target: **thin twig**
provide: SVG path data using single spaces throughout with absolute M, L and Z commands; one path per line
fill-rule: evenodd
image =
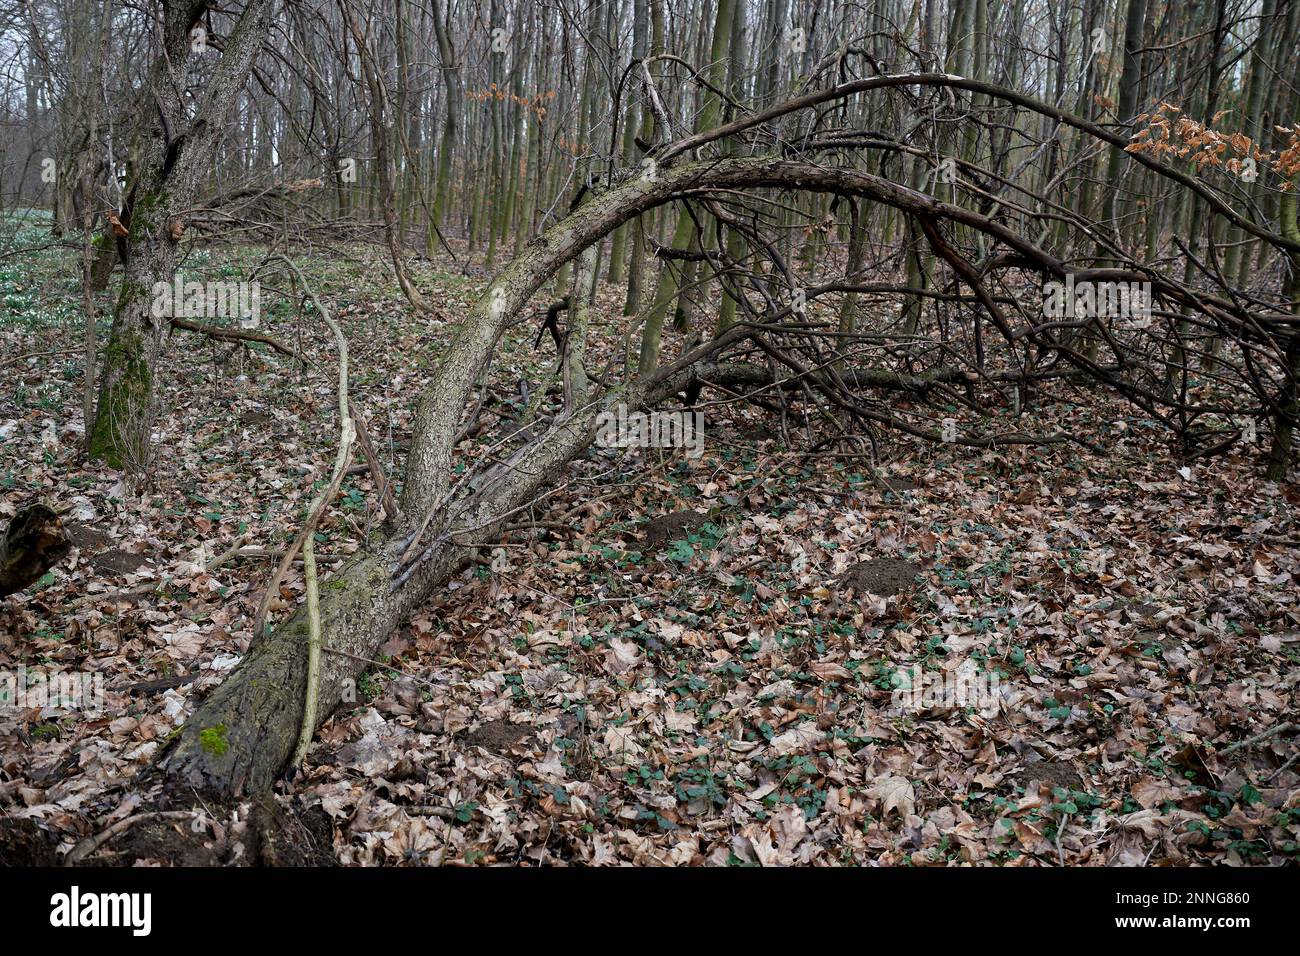
M 1292 729 L 1295 725 L 1290 722 L 1283 722 L 1253 737 L 1239 741 L 1225 748 L 1219 753 L 1226 755 L 1240 749 L 1256 744 L 1276 735 Z
M 348 405 L 348 354 L 346 340 L 342 331 L 327 309 L 307 283 L 295 264 L 281 253 L 274 257 L 281 260 L 292 270 L 310 298 L 316 310 L 334 334 L 339 352 L 338 395 L 340 426 L 340 441 L 330 481 L 326 489 L 312 502 L 306 522 L 291 546 L 285 553 L 267 586 L 254 621 L 253 640 L 260 640 L 271 600 L 278 590 L 279 582 L 309 535 L 313 533 L 327 506 L 337 494 L 351 457 L 355 431 Z
M 372 479 L 380 498 L 387 520 L 394 521 L 400 517 L 400 511 L 392 493 L 392 484 L 388 479 L 379 462 L 365 424 L 364 417 L 355 403 L 350 410 L 356 432 L 357 441 L 363 452 L 367 461 Z
M 308 652 L 306 690 L 301 730 L 292 763 L 294 767 L 301 766 L 314 736 L 318 701 L 321 649 L 321 632 L 318 583 L 311 536 L 307 536 L 303 546 L 308 622 Z

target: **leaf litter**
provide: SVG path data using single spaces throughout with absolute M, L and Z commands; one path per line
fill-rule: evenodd
M 1296 701 L 1299 650 L 1297 486 L 1264 482 L 1248 449 L 1180 468 L 1169 449 L 1117 402 L 1059 395 L 1034 408 L 1038 426 L 1108 434 L 1109 456 L 1059 447 L 980 452 L 889 437 L 876 481 L 863 461 L 793 454 L 757 414 L 727 405 L 710 418 L 704 456 L 595 449 L 573 467 L 571 485 L 534 508 L 537 523 L 463 571 L 386 646 L 349 704 L 320 730 L 303 777 L 276 795 L 318 814 L 328 851 L 340 864 L 950 865 L 1279 864 L 1297 860 L 1300 799 L 1295 733 Z M 147 489 L 80 461 L 79 368 L 60 355 L 23 359 L 0 400 L 0 519 L 37 497 L 53 502 L 72 526 L 76 551 L 40 585 L 0 606 L 0 664 L 103 673 L 104 711 L 93 715 L 38 707 L 0 710 L 0 858 L 62 851 L 141 804 L 135 781 L 178 725 L 240 659 L 273 556 L 289 541 L 331 457 L 330 381 L 264 352 L 229 354 L 200 345 L 168 386 L 162 455 Z M 412 320 L 369 268 L 342 273 L 310 263 L 356 345 L 354 390 L 390 472 L 398 474 L 413 394 L 428 371 L 431 349 L 483 283 L 426 267 L 422 279 L 444 293 L 431 319 Z M 323 523 L 316 547 L 326 571 L 379 533 L 370 475 L 355 473 Z M 1000 695 L 983 706 L 899 706 L 899 672 L 951 675 L 966 660 L 1000 676 Z M 0 323 L 6 357 L 53 347 L 75 319 L 58 310 L 39 321 Z M 534 369 L 526 330 L 506 344 L 497 373 L 503 386 Z M 281 616 L 303 600 L 301 570 L 291 568 L 271 606 Z M 327 365 L 324 343 L 302 336 L 307 353 Z M 75 296 L 48 279 L 47 299 Z M 239 555 L 216 568 L 212 560 L 238 544 Z

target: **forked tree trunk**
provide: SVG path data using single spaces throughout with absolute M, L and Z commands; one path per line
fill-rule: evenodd
M 156 412 L 155 391 L 156 367 L 166 320 L 151 314 L 152 290 L 157 282 L 170 283 L 175 275 L 182 211 L 192 207 L 199 185 L 211 169 L 216 142 L 222 133 L 222 121 L 243 84 L 267 33 L 272 0 L 249 0 L 232 34 L 228 39 L 191 120 L 174 81 L 174 72 L 186 73 L 193 55 L 190 32 L 210 4 L 208 0 L 191 0 L 166 6 L 163 54 L 155 65 L 145 102 L 153 105 L 158 123 L 144 146 L 123 219 L 128 228 L 126 268 L 109 337 L 94 424 L 88 424 L 90 455 L 114 466 L 142 471 L 150 458 L 150 437 Z
M 413 526 L 429 514 L 426 555 L 412 573 L 401 570 L 412 528 L 401 530 L 374 553 L 352 559 L 321 591 L 323 654 L 317 717 L 323 723 L 339 704 L 348 685 L 379 646 L 475 549 L 456 544 L 457 533 L 472 531 L 473 541 L 492 535 L 515 507 L 531 499 L 547 481 L 594 440 L 600 407 L 592 405 L 557 423 L 541 440 L 531 443 L 488 475 L 470 500 L 448 501 L 451 454 L 467 395 L 507 322 L 563 264 L 642 211 L 667 202 L 706 173 L 702 166 L 685 166 L 652 179 L 641 177 L 589 203 L 549 230 L 507 267 L 465 320 L 419 402 L 403 504 Z M 231 675 L 197 709 L 161 758 L 162 770 L 182 782 L 219 795 L 242 795 L 272 785 L 296 744 L 303 699 L 307 618 L 303 609 L 252 648 Z M 604 405 L 623 400 L 636 405 L 655 399 L 671 382 L 653 394 L 608 392 Z M 732 166 L 731 179 L 760 175 L 760 165 Z

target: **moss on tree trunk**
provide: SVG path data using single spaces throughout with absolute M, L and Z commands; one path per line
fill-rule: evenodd
M 150 359 L 144 337 L 138 329 L 115 322 L 106 351 L 99 398 L 89 444 L 89 453 L 93 459 L 101 460 L 116 468 L 145 463 L 148 453 L 149 408 L 151 403 L 152 372 Z
M 161 761 L 161 768 L 182 782 L 205 792 L 238 795 L 258 792 L 271 786 L 293 752 L 299 732 L 306 675 L 307 616 L 301 611 L 267 637 L 256 642 L 232 674 L 207 697 L 169 745 Z M 321 595 L 320 612 L 326 652 L 322 655 L 318 710 L 320 723 L 342 702 L 354 699 L 355 678 L 366 665 L 362 659 L 373 655 L 375 637 L 394 630 L 409 607 L 401 594 L 390 592 L 390 576 L 381 557 L 364 556 L 354 560 L 331 578 Z M 431 566 L 428 573 L 436 573 L 446 565 Z

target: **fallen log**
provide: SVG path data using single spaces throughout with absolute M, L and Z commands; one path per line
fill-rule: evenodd
M 58 515 L 48 506 L 37 504 L 21 510 L 14 516 L 0 540 L 0 597 L 24 590 L 41 577 L 67 554 L 71 547 L 71 543 Z
M 382 642 L 478 549 L 472 542 L 488 541 L 594 440 L 598 415 L 618 403 L 641 410 L 692 384 L 692 368 L 749 333 L 739 325 L 679 360 L 672 368 L 652 373 L 554 418 L 550 428 L 502 463 L 453 487 L 453 455 L 470 395 L 505 329 L 555 271 L 619 226 L 658 205 L 719 190 L 780 187 L 858 196 L 897 207 L 908 214 L 961 223 L 1008 247 L 1040 274 L 1063 277 L 1066 264 L 1001 222 L 862 171 L 759 158 L 727 159 L 652 168 L 586 203 L 537 238 L 503 270 L 463 320 L 418 402 L 401 506 L 404 525 L 375 550 L 352 559 L 323 585 L 320 606 L 323 653 L 316 726 L 326 721 Z M 159 766 L 174 782 L 219 796 L 243 796 L 271 787 L 292 753 L 300 731 L 306 675 L 307 615 L 303 609 L 256 643 L 230 676 L 201 703 L 160 756 Z M 1188 295 L 1180 285 L 1155 274 L 1149 277 L 1158 292 L 1177 303 Z M 707 382 L 717 366 L 698 376 Z
M 594 440 L 597 416 L 604 405 L 594 406 L 549 430 L 545 441 L 535 441 L 486 477 L 486 492 L 474 495 L 467 507 L 462 501 L 454 525 L 434 535 L 422 555 L 402 573 L 408 534 L 391 537 L 378 551 L 356 557 L 328 579 L 320 594 L 320 615 L 323 650 L 318 697 L 317 727 L 339 706 L 377 648 L 441 584 L 476 554 L 478 545 L 457 542 L 462 535 L 477 541 L 497 533 L 520 505 L 529 502 L 561 463 L 568 461 Z M 159 767 L 178 783 L 221 797 L 242 797 L 271 787 L 294 749 L 300 730 L 306 674 L 307 614 L 301 608 L 290 620 L 253 646 L 230 676 L 204 700 L 161 756 Z
M 455 541 L 461 533 L 478 542 L 500 529 L 547 481 L 594 440 L 598 412 L 622 398 L 631 405 L 653 400 L 672 387 L 665 372 L 654 395 L 638 383 L 635 396 L 612 389 L 604 399 L 553 423 L 548 431 L 484 476 L 471 496 L 457 500 L 449 491 L 450 464 L 460 420 L 479 370 L 486 364 L 504 326 L 560 266 L 640 212 L 669 201 L 695 185 L 706 166 L 689 165 L 660 176 L 638 178 L 585 205 L 546 232 L 506 268 L 466 318 L 421 397 L 402 507 L 407 522 L 375 551 L 353 558 L 324 584 L 320 605 L 323 656 L 318 694 L 317 726 L 331 715 L 379 645 L 477 549 Z M 270 635 L 257 640 L 234 671 L 199 706 L 159 756 L 158 766 L 172 781 L 220 797 L 238 797 L 271 787 L 292 753 L 299 734 L 306 674 L 307 616 L 302 608 Z M 411 563 L 407 558 L 416 528 L 431 529 L 433 539 Z M 753 178 L 760 166 L 732 171 L 732 178 Z
M 617 390 L 559 420 L 547 432 L 483 475 L 474 494 L 442 510 L 455 515 L 442 532 L 434 535 L 414 563 L 404 562 L 413 532 L 410 528 L 392 536 L 375 552 L 356 556 L 330 578 L 321 590 L 319 607 L 323 652 L 318 693 L 317 727 L 324 723 L 355 686 L 356 677 L 370 666 L 377 648 L 440 586 L 479 552 L 480 542 L 496 536 L 550 481 L 553 475 L 595 441 L 600 415 L 620 402 L 641 409 L 692 386 L 698 377 L 723 378 L 717 365 L 704 361 L 743 335 L 737 330 L 706 345 L 628 391 Z M 201 704 L 162 753 L 157 766 L 175 783 L 221 798 L 250 796 L 273 785 L 296 745 L 300 729 L 306 673 L 308 619 L 304 606 L 270 635 L 255 643 L 237 667 Z

